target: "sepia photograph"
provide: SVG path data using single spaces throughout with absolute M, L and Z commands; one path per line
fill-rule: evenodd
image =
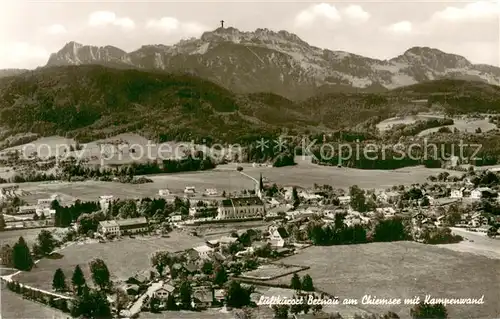
M 411 0 L 390 1 L 238 0 L 0 0 L 0 319 L 416 319 L 500 319 L 500 0 L 445 1 Z

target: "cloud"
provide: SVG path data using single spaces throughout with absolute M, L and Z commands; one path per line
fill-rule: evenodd
M 295 19 L 295 23 L 297 27 L 306 27 L 312 25 L 315 21 L 319 19 L 323 19 L 335 22 L 341 22 L 342 18 L 340 13 L 335 6 L 327 3 L 322 3 L 313 5 L 302 11 L 297 15 Z
M 350 21 L 358 23 L 363 23 L 369 20 L 371 16 L 370 13 L 366 12 L 361 6 L 357 5 L 350 5 L 342 10 L 343 15 L 347 17 Z
M 477 21 L 485 19 L 498 19 L 500 14 L 500 1 L 479 1 L 477 2 L 469 3 L 462 7 L 448 7 L 443 10 L 437 12 L 432 15 L 431 21 L 466 22 L 471 21 Z
M 68 33 L 67 32 L 67 30 L 63 25 L 59 24 L 54 24 L 46 28 L 47 33 L 55 35 L 62 34 Z
M 0 46 L 0 68 L 26 68 L 35 67 L 46 62 L 50 54 L 48 51 L 41 47 L 32 45 L 28 43 L 24 42 L 14 42 L 12 43 L 5 43 Z
M 120 27 L 126 29 L 131 29 L 135 28 L 135 22 L 131 19 L 127 17 L 118 17 L 114 12 L 108 11 L 97 11 L 90 14 L 88 24 L 94 27 L 99 26 L 103 26 L 112 25 Z
M 199 35 L 209 29 L 203 25 L 196 22 L 182 22 L 177 19 L 173 17 L 163 17 L 159 19 L 153 19 L 147 22 L 146 28 L 169 33 L 180 33 L 187 36 L 195 36 Z
M 397 34 L 407 34 L 412 32 L 413 30 L 413 26 L 411 22 L 409 21 L 401 21 L 384 28 L 387 31 Z

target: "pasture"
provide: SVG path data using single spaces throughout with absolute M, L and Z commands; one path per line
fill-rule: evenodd
M 500 293 L 498 288 L 499 276 L 496 270 L 500 268 L 500 261 L 466 253 L 461 253 L 438 247 L 410 242 L 394 242 L 392 243 L 375 243 L 359 245 L 320 247 L 313 247 L 305 249 L 298 254 L 279 260 L 283 263 L 310 266 L 308 270 L 299 273 L 299 275 L 310 274 L 316 287 L 342 299 L 353 298 L 360 300 L 365 294 L 380 298 L 412 298 L 429 294 L 437 298 L 479 298 L 484 295 L 484 305 L 447 305 L 450 318 L 492 318 L 500 315 Z M 400 305 L 388 306 L 359 304 L 358 308 L 377 313 L 384 313 L 388 311 L 394 311 L 403 318 L 409 318 L 410 305 Z M 290 284 L 291 276 L 276 278 L 276 282 Z
M 402 124 L 406 125 L 415 123 L 417 121 L 421 120 L 440 119 L 445 117 L 441 114 L 419 113 L 420 114 L 399 117 L 395 117 L 383 120 L 375 126 L 382 132 L 390 129 L 392 126 Z
M 289 273 L 298 271 L 302 269 L 302 267 L 288 266 L 284 265 L 272 264 L 265 264 L 258 267 L 257 269 L 242 273 L 241 277 L 254 279 L 261 280 L 266 280 Z
M 488 118 L 482 119 L 477 119 L 461 118 L 459 119 L 454 119 L 454 124 L 445 126 L 450 128 L 453 131 L 456 127 L 460 132 L 469 133 L 474 133 L 479 128 L 483 132 L 485 132 L 496 129 L 496 125 L 489 122 Z M 440 127 L 428 129 L 419 133 L 418 136 L 425 136 L 438 131 Z
M 21 235 L 27 243 L 30 246 L 35 242 L 36 238 L 42 229 L 38 228 L 36 229 L 24 229 L 4 231 L 0 232 L 0 241 L 2 245 L 7 244 L 12 246 L 16 243 Z M 55 228 L 42 228 L 50 231 Z
M 61 268 L 64 272 L 67 278 L 71 278 L 73 272 L 76 265 L 80 265 L 88 282 L 92 282 L 88 263 L 95 258 L 100 258 L 106 263 L 110 272 L 113 281 L 123 281 L 136 274 L 145 270 L 151 269 L 150 256 L 155 252 L 159 250 L 164 250 L 173 252 L 190 248 L 202 244 L 203 240 L 184 233 L 174 232 L 168 237 L 160 237 L 138 236 L 134 239 L 130 238 L 125 238 L 110 242 L 104 243 L 78 243 L 70 246 L 59 252 L 56 256 L 42 259 L 30 272 L 23 272 L 14 277 L 15 280 L 41 289 L 51 290 L 53 274 L 57 268 Z
M 21 296 L 12 292 L 5 287 L 2 287 L 0 292 L 1 312 L 1 318 L 6 319 L 19 319 L 23 318 L 36 319 L 48 319 L 46 318 L 61 319 L 68 318 L 68 314 L 66 314 L 53 308 L 25 299 Z

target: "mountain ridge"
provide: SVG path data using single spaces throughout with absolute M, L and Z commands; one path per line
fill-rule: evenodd
M 282 30 L 277 32 L 267 29 L 257 29 L 252 32 L 241 31 L 235 28 L 229 27 L 206 32 L 198 38 L 182 40 L 172 45 L 143 45 L 139 49 L 129 52 L 113 46 L 95 46 L 79 44 L 73 41 L 69 42 L 60 50 L 51 55 L 46 66 L 96 64 L 120 68 L 154 69 L 169 72 L 186 72 L 210 80 L 238 93 L 252 93 L 269 91 L 296 100 L 302 100 L 322 92 L 355 91 L 364 91 L 390 89 L 443 78 L 453 78 L 483 81 L 490 84 L 500 85 L 500 68 L 483 64 L 474 64 L 462 56 L 448 53 L 429 47 L 412 47 L 398 56 L 385 60 L 376 59 L 347 52 L 320 48 L 310 45 L 295 34 Z

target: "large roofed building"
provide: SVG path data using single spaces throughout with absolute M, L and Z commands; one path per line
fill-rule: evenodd
M 145 232 L 149 229 L 148 221 L 143 216 L 139 218 L 135 218 L 118 220 L 103 221 L 99 222 L 98 231 L 104 235 L 108 234 L 117 236 L 121 235 L 138 233 Z
M 217 219 L 237 219 L 254 218 L 264 216 L 265 212 L 264 202 L 258 197 L 242 197 L 240 198 L 235 198 L 225 199 L 221 201 L 221 205 L 219 206 L 218 211 Z

